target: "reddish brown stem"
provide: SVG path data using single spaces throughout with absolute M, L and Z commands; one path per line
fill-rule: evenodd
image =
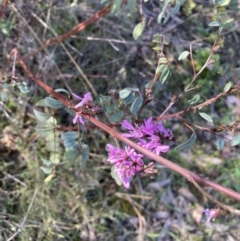
M 118 132 L 96 119 L 91 116 L 84 114 L 85 118 L 87 119 L 101 129 L 105 131 L 114 137 L 140 152 L 152 159 L 158 162 L 172 170 L 180 174 L 186 178 L 190 181 L 193 180 L 204 185 L 212 188 L 235 199 L 240 201 L 240 194 L 230 189 L 213 182 L 204 178 L 203 178 L 196 174 L 187 170 L 176 164 L 160 156 L 156 155 L 150 151 L 142 147 L 130 140 L 124 137 Z M 41 87 L 47 92 L 67 106 L 70 107 L 70 102 L 64 97 L 55 91 L 36 77 L 34 75 L 28 68 L 22 59 L 18 58 L 20 64 L 29 76 L 32 79 Z M 71 108 L 76 111 L 76 108 Z

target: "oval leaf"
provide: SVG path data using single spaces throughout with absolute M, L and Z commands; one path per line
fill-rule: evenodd
M 41 106 L 45 107 L 48 106 L 45 101 L 45 99 L 41 99 L 43 100 L 39 100 L 36 104 L 36 106 Z
M 74 110 L 67 108 L 65 105 L 65 109 L 71 116 L 75 116 L 76 115 L 75 111 L 72 111 Z
M 46 183 L 50 182 L 55 175 L 53 173 L 51 174 L 44 179 L 44 183 Z
M 214 21 L 212 22 L 207 26 L 216 27 L 214 26 L 219 26 L 219 22 L 218 21 Z
M 134 29 L 133 32 L 133 38 L 136 40 L 140 37 L 145 28 L 146 24 L 146 22 L 144 18 L 143 21 L 137 24 Z
M 79 151 L 76 149 L 72 149 L 74 150 L 69 150 L 64 153 L 64 159 L 69 160 L 75 160 L 79 154 Z
M 53 129 L 51 128 L 42 129 L 44 128 L 36 128 L 38 127 L 34 128 L 37 133 L 42 136 L 45 137 L 53 133 Z
M 70 96 L 69 92 L 65 89 L 61 88 L 57 88 L 59 89 L 55 89 L 55 92 L 63 92 L 67 94 L 69 98 Z
M 232 140 L 231 146 L 235 146 L 239 144 L 240 142 L 240 134 L 239 134 L 235 136 L 234 136 Z
M 108 117 L 108 118 L 111 123 L 116 123 L 122 120 L 123 115 L 123 111 L 118 111 Z
M 59 101 L 50 97 L 46 97 L 45 100 L 46 104 L 50 107 L 54 109 L 60 109 L 64 107 L 65 105 Z
M 132 93 L 125 99 L 124 100 L 126 105 L 131 104 L 133 102 L 135 95 L 134 91 L 133 93 Z
M 197 94 L 190 100 L 188 100 L 188 103 L 191 105 L 193 105 L 197 103 L 200 99 L 200 95 L 198 94 Z
M 121 180 L 118 174 L 115 170 L 115 168 L 116 167 L 112 166 L 111 171 L 111 175 L 112 177 L 119 186 L 122 185 L 122 178 Z
M 184 59 L 187 58 L 190 53 L 189 51 L 183 51 L 178 58 L 179 61 Z
M 63 143 L 65 147 L 73 147 L 77 144 L 79 143 L 75 140 L 64 140 L 64 143 Z
M 185 142 L 181 144 L 176 147 L 175 146 L 175 150 L 180 151 L 186 148 L 191 146 L 196 140 L 196 136 L 197 137 L 195 133 L 193 133 L 189 139 Z
M 227 6 L 230 2 L 232 0 L 213 0 L 213 3 L 217 5 L 218 6 Z
M 53 168 L 49 167 L 41 167 L 41 170 L 46 174 L 50 174 L 52 172 Z
M 42 158 L 40 159 L 43 161 L 44 165 L 49 166 L 53 163 L 49 160 Z
M 131 90 L 128 89 L 124 89 L 119 92 L 119 96 L 121 99 L 125 99 L 131 94 Z
M 36 117 L 39 121 L 43 121 L 43 122 L 48 120 L 51 116 L 50 114 L 45 113 L 38 111 L 35 109 L 33 110 Z
M 75 140 L 78 136 L 78 132 L 70 131 L 68 132 L 62 133 L 61 135 L 61 139 L 66 140 Z
M 158 23 L 160 23 L 161 24 L 163 16 L 164 16 L 164 12 L 161 12 L 158 16 L 158 21 L 157 19 Z
M 230 82 L 226 84 L 224 88 L 224 91 L 225 93 L 229 91 L 232 86 L 232 83 Z
M 213 120 L 212 117 L 205 113 L 201 112 L 199 112 L 199 115 L 203 118 L 209 122 L 211 122 L 212 124 Z
M 142 96 L 140 96 L 136 98 L 132 104 L 130 110 L 133 115 L 137 117 L 137 114 L 140 109 L 141 108 L 143 103 L 143 99 Z
M 161 74 L 160 79 L 160 81 L 163 83 L 170 78 L 171 74 L 171 73 L 167 67 L 166 70 L 165 68 Z

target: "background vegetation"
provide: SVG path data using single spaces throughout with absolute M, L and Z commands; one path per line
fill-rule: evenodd
M 119 187 L 110 176 L 110 165 L 106 161 L 105 144 L 113 142 L 111 137 L 92 126 L 88 127 L 84 135 L 84 142 L 89 145 L 89 159 L 83 168 L 81 159 L 71 161 L 63 159 L 56 168 L 56 174 L 50 182 L 44 182 L 46 175 L 41 171 L 42 162 L 41 157 L 50 155 L 46 140 L 35 132 L 34 128 L 37 123 L 33 113 L 36 102 L 48 96 L 24 72 L 17 64 L 16 67 L 15 86 L 11 86 L 12 60 L 8 57 L 12 49 L 17 48 L 21 56 L 26 56 L 40 47 L 49 38 L 66 33 L 77 24 L 89 18 L 106 5 L 107 1 L 88 0 L 38 1 L 9 1 L 0 22 L 0 44 L 2 50 L 0 54 L 1 79 L 0 126 L 1 131 L 0 152 L 0 179 L 0 240 L 34 240 L 38 241 L 63 240 L 186 240 L 200 241 L 207 240 L 225 241 L 240 240 L 240 230 L 239 217 L 228 214 L 219 218 L 214 222 L 206 223 L 202 214 L 204 208 L 216 207 L 200 194 L 193 185 L 181 176 L 170 171 L 163 166 L 155 164 L 159 172 L 152 180 L 148 177 L 135 177 L 129 190 Z M 186 85 L 191 81 L 193 74 L 190 60 L 178 61 L 178 57 L 182 51 L 189 50 L 189 42 L 193 47 L 196 70 L 200 69 L 207 58 L 217 30 L 207 25 L 221 16 L 226 25 L 229 18 L 233 19 L 222 33 L 223 44 L 213 58 L 216 62 L 205 69 L 195 83 L 202 87 L 184 96 L 170 109 L 169 113 L 175 113 L 189 106 L 189 101 L 198 93 L 202 94 L 199 103 L 222 92 L 227 81 L 237 84 L 239 80 L 240 51 L 239 46 L 240 38 L 238 5 L 220 6 L 213 5 L 212 1 L 196 0 L 187 0 L 183 2 L 178 13 L 172 14 L 166 24 L 157 24 L 157 17 L 162 8 L 162 1 L 149 0 L 141 4 L 125 5 L 101 18 L 64 42 L 65 49 L 59 44 L 45 47 L 36 54 L 25 58 L 28 67 L 42 80 L 54 89 L 62 87 L 81 96 L 89 90 L 86 78 L 90 81 L 96 92 L 105 95 L 112 89 L 120 90 L 126 87 L 137 87 L 142 91 L 154 77 L 158 61 L 157 53 L 153 51 L 152 37 L 157 33 L 164 35 L 167 43 L 163 49 L 173 76 L 163 84 L 158 83 L 153 92 L 154 99 L 141 114 L 142 119 L 152 116 L 158 116 L 165 110 L 174 94 L 181 93 Z M 220 152 L 216 147 L 216 135 L 197 130 L 198 139 L 192 148 L 179 152 L 173 149 L 164 156 L 176 163 L 216 182 L 240 192 L 240 159 L 238 147 L 231 147 L 228 141 Z M 211 114 L 215 121 L 215 125 L 230 125 L 239 118 L 239 95 L 228 95 L 210 106 L 204 108 L 204 112 Z M 187 140 L 192 133 L 176 119 L 164 120 L 164 126 L 172 129 L 176 138 L 173 147 Z M 74 129 L 71 115 L 64 111 L 57 111 L 56 116 L 61 132 L 66 127 Z M 146 28 L 138 40 L 134 40 L 132 33 L 134 28 L 141 20 L 141 7 L 147 20 Z M 188 113 L 184 115 L 185 120 L 210 128 L 205 120 L 195 113 Z M 221 202 L 239 208 L 239 203 L 221 194 L 205 189 Z M 223 137 L 231 140 L 231 133 L 224 132 Z M 85 80 L 78 67 L 84 72 Z M 25 81 L 28 89 L 23 85 Z

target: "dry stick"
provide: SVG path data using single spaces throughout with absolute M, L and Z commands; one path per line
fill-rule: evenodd
M 190 51 L 191 63 L 193 64 L 192 68 L 193 67 L 194 74 L 193 78 L 189 84 L 187 86 L 182 93 L 177 96 L 177 98 L 172 99 L 168 106 L 167 107 L 160 116 L 160 117 L 164 115 L 177 101 L 178 100 L 182 97 L 182 95 L 188 91 L 189 91 L 189 88 L 202 72 L 211 62 L 212 64 L 212 56 L 217 50 L 218 49 L 216 45 L 217 44 L 217 40 L 219 35 L 218 34 L 215 38 L 213 45 L 211 49 L 211 51 L 205 63 L 200 70 L 196 73 L 193 59 L 192 50 L 192 46 L 190 43 Z
M 124 137 L 118 132 L 93 117 L 83 113 L 84 117 L 101 129 L 105 131 L 110 134 L 114 138 L 120 140 L 131 147 L 140 152 L 149 158 L 154 160 L 174 171 L 180 174 L 186 178 L 191 182 L 200 190 L 199 186 L 196 182 L 200 183 L 206 186 L 208 186 L 237 200 L 240 201 L 240 194 L 230 189 L 213 182 L 204 178 L 203 178 L 196 174 L 185 169 L 162 157 L 157 155 L 146 149 L 142 147 L 130 140 Z M 58 93 L 54 91 L 51 87 L 48 86 L 35 76 L 28 68 L 22 59 L 19 58 L 19 62 L 20 64 L 29 76 L 31 78 L 40 86 L 47 92 L 53 96 L 67 106 L 71 107 L 70 102 L 64 97 Z M 239 211 L 227 206 L 222 204 L 213 198 L 212 197 L 209 199 L 216 203 L 224 209 L 239 215 L 240 213 Z M 201 188 L 201 193 L 208 197 L 211 195 L 206 195 L 207 193 Z M 17 53 L 16 48 L 13 52 Z M 77 110 L 75 107 L 71 109 Z
M 91 17 L 83 22 L 78 24 L 69 31 L 66 33 L 62 35 L 48 39 L 41 47 L 29 54 L 25 55 L 22 59 L 26 59 L 36 54 L 40 51 L 48 46 L 52 46 L 64 41 L 72 36 L 78 32 L 79 32 L 83 30 L 88 26 L 91 24 L 95 23 L 96 21 L 110 12 L 112 6 L 112 2 L 105 7 L 96 13 Z M 123 0 L 121 4 L 125 4 L 127 1 L 128 0 Z
M 9 0 L 5 0 L 5 3 L 4 3 L 2 8 L 0 12 L 0 19 L 1 19 L 3 15 L 8 4 Z
M 130 140 L 124 137 L 120 133 L 116 131 L 112 128 L 91 116 L 87 114 L 83 113 L 84 117 L 101 129 L 105 131 L 110 134 L 114 138 L 120 140 L 131 147 L 145 155 L 150 159 L 152 159 L 156 161 L 174 171 L 180 174 L 186 178 L 190 181 L 193 179 L 194 181 L 210 187 L 228 196 L 240 201 L 240 193 L 234 191 L 211 181 L 201 177 L 198 175 L 185 169 L 178 165 L 173 163 L 170 161 L 162 157 L 157 155 L 146 149 L 142 147 Z M 41 87 L 47 92 L 68 107 L 71 107 L 71 103 L 65 97 L 60 94 L 56 92 L 50 87 L 44 83 L 31 72 L 26 65 L 23 60 L 19 58 L 19 62 L 25 71 L 29 76 L 32 79 Z M 73 108 L 71 108 L 76 111 L 79 109 Z M 13 50 L 16 51 L 18 50 Z
M 190 107 L 186 109 L 173 114 L 166 115 L 162 116 L 161 115 L 158 117 L 154 119 L 156 120 L 161 120 L 173 118 L 177 118 L 178 116 L 188 112 L 198 110 L 196 109 L 202 108 L 215 102 L 220 98 L 230 93 L 232 93 L 240 91 L 239 87 L 238 85 L 234 85 L 229 91 L 221 93 L 214 97 L 208 100 L 203 103 L 199 104 L 195 106 Z

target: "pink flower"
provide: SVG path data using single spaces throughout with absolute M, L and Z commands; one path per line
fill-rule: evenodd
M 84 96 L 83 98 L 73 93 L 72 94 L 76 99 L 81 100 L 76 106 L 75 104 L 75 108 L 77 108 L 88 104 L 88 102 L 92 102 L 93 100 L 90 92 L 87 92 Z
M 107 147 L 108 154 L 109 158 L 106 160 L 113 164 L 114 164 L 114 169 L 125 188 L 129 188 L 130 186 L 130 181 L 133 176 L 138 172 L 142 172 L 144 165 L 144 163 L 142 159 L 140 159 L 144 156 L 141 154 L 137 154 L 134 149 L 133 149 L 129 147 L 125 147 L 125 150 L 112 146 L 114 145 L 108 144 Z
M 73 120 L 73 124 L 77 124 L 75 123 L 79 122 L 83 125 L 84 125 L 84 121 L 82 116 L 77 114 L 77 112 Z
M 73 93 L 72 94 L 76 99 L 81 100 L 76 106 L 75 104 L 75 108 L 83 107 L 87 105 L 93 101 L 92 97 L 90 92 L 87 92 L 84 96 L 84 98 L 82 98 L 79 96 Z M 73 120 L 73 124 L 76 124 L 78 122 L 82 124 L 83 126 L 84 124 L 84 120 L 82 116 L 81 117 L 81 112 L 76 112 L 76 114 Z M 95 108 L 97 108 L 96 106 Z
M 208 209 L 208 208 L 204 210 L 203 213 L 205 213 L 205 214 L 207 218 L 206 222 L 210 222 L 213 218 L 214 219 L 222 214 L 222 210 L 218 208 L 219 209 Z

